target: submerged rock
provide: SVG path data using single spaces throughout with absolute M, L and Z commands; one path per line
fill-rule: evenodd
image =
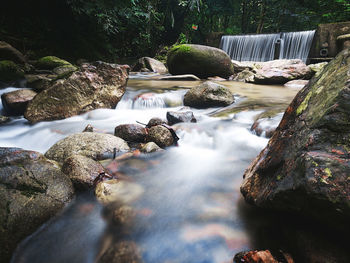
M 206 81 L 200 85 L 192 88 L 185 94 L 184 99 L 184 105 L 196 108 L 200 108 L 219 107 L 227 106 L 233 103 L 234 99 L 233 95 L 229 89 L 224 86 L 214 83 L 215 82 Z
M 147 57 L 141 57 L 132 68 L 131 71 L 137 72 L 138 71 L 142 71 L 142 69 L 147 69 L 152 72 L 156 72 L 162 74 L 167 73 L 167 69 L 165 65 L 161 62 L 153 58 Z
M 58 212 L 70 201 L 73 196 L 73 189 L 72 184 L 68 177 L 61 172 L 59 165 L 55 162 L 47 159 L 40 153 L 31 151 L 27 151 L 17 148 L 0 148 L 0 162 L 1 166 L 0 173 L 0 255 L 2 262 L 8 262 L 16 246 L 21 240 L 34 232 L 39 227 Z
M 170 50 L 168 54 L 167 61 L 168 68 L 170 73 L 174 75 L 190 74 L 194 74 L 200 78 L 205 78 L 217 76 L 224 78 L 227 78 L 232 75 L 234 71 L 231 59 L 223 50 L 217 48 L 206 46 L 200 45 L 186 44 L 178 45 L 174 47 Z
M 174 145 L 175 141 L 173 135 L 169 129 L 161 125 L 157 125 L 150 128 L 148 132 L 147 139 L 145 139 L 149 142 L 154 142 L 159 146 L 162 148 L 168 147 Z
M 147 134 L 147 133 L 146 129 L 142 126 L 138 124 L 124 124 L 116 127 L 115 130 L 114 135 L 123 139 L 129 142 L 144 142 L 146 138 Z
M 177 123 L 186 122 L 193 122 L 191 123 L 197 122 L 197 121 L 192 111 L 180 112 L 169 111 L 166 115 L 168 122 L 169 125 L 173 125 Z
M 29 102 L 33 100 L 33 99 L 37 94 L 37 93 L 31 90 L 27 89 L 23 89 L 21 90 L 17 90 L 10 92 L 2 94 L 1 98 L 2 102 L 3 105 L 6 112 L 12 115 L 23 115 L 26 109 Z
M 125 91 L 125 87 L 128 76 L 128 67 L 100 62 L 96 62 L 92 64 L 84 64 L 79 71 L 75 72 L 68 78 L 64 80 L 57 80 L 52 86 L 38 94 L 28 106 L 24 116 L 32 123 L 43 121 L 62 119 L 86 112 L 98 108 L 114 108 L 120 100 Z
M 285 210 L 311 216 L 316 220 L 328 222 L 334 228 L 347 226 L 350 218 L 350 161 L 350 106 L 349 102 L 350 94 L 349 78 L 350 50 L 348 49 L 340 54 L 328 64 L 321 75 L 312 79 L 308 85 L 300 91 L 287 109 L 281 122 L 267 146 L 253 162 L 245 173 L 241 189 L 246 201 L 260 207 L 279 210 Z
M 107 154 L 113 155 L 114 151 L 129 151 L 130 149 L 126 142 L 122 139 L 115 136 L 109 134 L 95 133 L 86 132 L 84 133 L 79 133 L 71 135 L 53 145 L 45 154 L 47 158 L 63 163 L 67 158 L 73 155 L 80 155 L 88 157 L 96 160 L 96 159 Z

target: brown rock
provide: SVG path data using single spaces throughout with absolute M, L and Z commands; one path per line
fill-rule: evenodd
M 138 124 L 124 124 L 116 127 L 115 130 L 114 135 L 123 139 L 129 142 L 144 142 L 147 135 L 146 129 L 142 126 Z
M 235 263 L 239 263 L 243 262 L 248 263 L 278 263 L 278 261 L 274 258 L 269 250 L 264 250 L 266 251 L 257 251 L 241 252 L 235 255 L 234 260 Z
M 26 109 L 29 102 L 33 100 L 33 99 L 37 94 L 37 93 L 31 90 L 27 89 L 21 89 L 23 90 L 18 90 L 3 94 L 1 98 L 5 111 L 12 115 L 23 115 Z
M 147 141 L 151 142 L 155 142 L 156 144 L 162 148 L 168 147 L 173 145 L 174 143 L 174 139 L 172 133 L 165 127 L 161 125 L 156 125 L 158 126 L 154 126 L 149 129 L 147 137 Z

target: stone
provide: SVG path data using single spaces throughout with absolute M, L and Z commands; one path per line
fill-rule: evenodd
M 102 165 L 98 162 L 88 157 L 80 155 L 72 155 L 65 160 L 62 167 L 62 172 L 66 174 L 71 180 L 74 186 L 78 190 L 85 190 L 94 187 L 95 180 L 99 177 L 99 175 L 104 173 L 104 169 Z
M 115 148 L 117 152 L 124 151 L 129 151 L 130 149 L 126 142 L 122 139 L 112 135 L 108 134 L 96 133 L 92 133 L 87 132 L 83 133 L 79 133 L 71 135 L 61 140 L 51 147 L 45 154 L 46 157 L 57 162 L 62 163 L 69 157 L 73 155 L 82 155 L 96 160 L 107 154 L 113 155 Z
M 22 90 L 17 90 L 10 92 L 2 94 L 1 97 L 2 103 L 5 110 L 8 114 L 15 115 L 23 115 L 26 109 L 29 102 L 33 100 L 33 99 L 37 94 L 36 92 L 28 89 L 20 89 Z
M 139 249 L 135 243 L 131 241 L 120 241 L 116 243 L 115 243 L 108 248 L 107 250 L 101 257 L 98 261 L 98 263 L 123 263 L 121 262 L 130 263 L 142 263 L 143 261 Z
M 252 125 L 250 130 L 255 132 L 254 133 L 258 136 L 263 136 L 267 138 L 271 138 L 281 120 L 283 116 L 284 115 L 280 113 L 275 116 L 269 117 L 258 118 Z
M 169 125 L 173 125 L 177 123 L 186 122 L 190 122 L 194 123 L 197 122 L 197 121 L 192 111 L 180 112 L 168 111 L 170 112 L 167 112 L 166 116 Z
M 146 126 L 146 128 L 150 128 L 154 126 L 165 124 L 166 124 L 168 123 L 164 120 L 160 118 L 152 118 L 152 120 L 151 118 Z
M 252 163 L 245 173 L 243 182 L 241 186 L 241 191 L 246 201 L 259 207 L 281 211 L 286 211 L 309 217 L 320 222 L 328 224 L 333 230 L 348 226 L 350 218 L 350 208 L 349 204 L 350 196 L 350 156 L 349 152 L 350 146 L 350 99 L 349 73 L 350 57 L 350 48 L 341 53 L 328 64 L 321 75 L 312 79 L 309 84 L 300 91 L 287 109 L 276 131 L 266 147 Z
M 249 71 L 253 71 L 255 68 L 254 62 L 255 63 L 257 62 L 241 61 L 232 60 L 232 62 L 234 69 L 235 72 L 241 72 L 245 70 Z
M 163 76 L 156 78 L 159 80 L 163 80 L 163 81 L 167 80 L 176 81 L 200 81 L 200 78 L 192 74 L 185 74 L 181 75 L 175 75 Z
M 74 72 L 71 76 L 64 80 L 59 80 L 50 87 L 38 94 L 28 106 L 24 115 L 32 124 L 40 121 L 45 121 L 63 119 L 99 108 L 115 108 L 125 91 L 125 87 L 128 78 L 127 67 L 114 64 L 100 62 L 96 62 L 92 64 L 85 64 L 81 67 L 80 71 Z
M 72 73 L 78 70 L 78 68 L 72 65 L 62 65 L 64 66 L 59 66 L 53 69 L 53 73 L 59 76 L 57 77 L 59 78 L 64 78 L 68 76 Z
M 147 139 L 145 139 L 149 142 L 155 142 L 159 147 L 163 148 L 168 147 L 174 145 L 175 141 L 173 136 L 170 130 L 167 128 L 161 125 L 157 125 L 150 128 L 148 131 Z
M 150 153 L 157 152 L 162 150 L 163 149 L 159 147 L 156 143 L 152 142 L 149 142 L 145 144 L 141 147 L 140 151 L 143 153 Z
M 229 89 L 224 86 L 214 83 L 215 82 L 206 81 L 200 85 L 192 88 L 185 94 L 184 99 L 184 105 L 196 108 L 200 108 L 219 107 L 227 106 L 233 103 L 234 99 L 233 95 Z
M 317 78 L 317 75 L 318 77 L 320 73 L 321 75 L 323 68 L 324 70 L 324 67 L 329 63 L 327 62 L 323 62 L 319 63 L 313 64 L 308 65 L 308 66 Z
M 238 73 L 233 79 L 234 81 L 245 82 L 254 82 L 254 79 L 255 73 L 247 69 L 244 69 L 244 70 Z
M 2 148 L 0 150 L 0 163 L 1 165 L 0 174 L 0 257 L 2 262 L 9 262 L 12 254 L 18 243 L 23 239 L 34 232 L 44 223 L 59 212 L 72 198 L 74 193 L 72 184 L 68 177 L 61 172 L 59 165 L 55 162 L 47 159 L 41 154 L 37 152 L 24 150 L 17 148 Z
M 284 84 L 285 87 L 297 89 L 301 89 L 306 86 L 309 82 L 308 80 L 293 80 L 291 81 L 290 81 Z
M 0 81 L 4 81 L 4 82 L 17 80 L 23 78 L 24 74 L 24 70 L 18 65 L 13 62 L 14 61 L 5 60 L 1 60 L 0 63 Z
M 53 80 L 54 79 L 47 76 L 49 75 L 45 74 L 28 74 L 24 76 L 27 82 L 28 89 L 29 87 L 37 92 L 40 92 L 50 87 L 51 84 Z
M 255 251 L 241 252 L 236 254 L 233 261 L 235 262 L 233 263 L 239 263 L 243 262 L 250 263 L 279 263 L 279 261 L 275 259 L 269 250 L 264 250 L 266 251 Z M 287 263 L 291 263 L 293 262 L 289 262 Z
M 10 121 L 10 118 L 6 116 L 0 115 L 0 125 L 2 125 Z
M 89 124 L 84 128 L 83 132 L 95 132 L 95 128 L 90 124 Z
M 9 60 L 19 64 L 25 64 L 26 62 L 26 60 L 23 54 L 15 48 L 9 44 L 3 41 L 0 41 L 0 60 Z
M 283 84 L 289 81 L 296 79 L 310 79 L 313 74 L 310 68 L 303 62 L 299 59 L 295 59 L 291 60 L 277 60 L 260 63 L 261 67 L 257 68 L 255 74 L 253 83 L 264 84 Z
M 142 126 L 138 124 L 124 124 L 116 127 L 115 130 L 114 135 L 123 139 L 126 141 L 131 142 L 144 142 L 146 138 L 147 134 L 147 133 L 146 129 Z
M 38 61 L 37 61 L 35 66 L 41 69 L 53 70 L 55 68 L 63 66 L 72 66 L 72 64 L 71 63 L 67 61 L 54 56 L 48 56 L 40 58 Z
M 151 72 L 156 72 L 162 74 L 163 74 L 167 73 L 167 69 L 165 65 L 161 62 L 153 58 L 147 57 L 141 57 L 132 68 L 131 71 L 135 72 L 140 71 L 145 68 L 146 69 L 147 69 Z
M 184 44 L 173 47 L 169 52 L 167 58 L 167 64 L 169 71 L 172 75 L 193 74 L 201 78 L 205 78 L 217 76 L 224 78 L 227 78 L 232 75 L 234 71 L 231 59 L 223 50 L 217 48 L 201 45 Z

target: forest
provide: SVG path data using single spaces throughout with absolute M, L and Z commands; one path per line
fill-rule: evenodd
M 350 3 L 346 0 L 150 0 L 76 0 L 26 1 L 15 0 L 3 2 L 0 11 L 0 38 L 23 50 L 29 58 L 37 58 L 44 55 L 53 54 L 73 60 L 81 58 L 88 59 L 102 59 L 108 61 L 116 61 L 121 58 L 130 57 L 153 56 L 165 46 L 169 46 L 175 43 L 192 43 L 203 44 L 210 33 L 215 32 L 224 34 L 268 33 L 316 29 L 318 24 L 323 23 L 338 22 L 350 20 Z

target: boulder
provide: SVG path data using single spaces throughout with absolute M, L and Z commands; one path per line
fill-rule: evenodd
M 147 133 L 146 129 L 142 126 L 138 124 L 124 124 L 116 127 L 115 130 L 114 135 L 123 139 L 126 141 L 131 142 L 144 142 L 147 135 Z
M 6 81 L 4 82 L 17 80 L 24 77 L 24 70 L 18 65 L 13 62 L 14 61 L 6 60 L 1 60 L 0 63 L 0 81 Z
M 234 71 L 231 59 L 223 50 L 217 48 L 206 46 L 200 45 L 184 44 L 182 45 L 178 45 L 174 47 L 169 51 L 167 59 L 167 65 L 170 73 L 174 75 L 189 74 L 193 74 L 201 78 L 206 78 L 216 76 L 227 78 L 232 75 Z
M 88 157 L 80 155 L 72 155 L 65 160 L 62 167 L 62 172 L 66 174 L 71 180 L 75 188 L 79 190 L 85 190 L 94 187 L 95 180 L 97 180 L 100 175 L 104 173 L 104 169 L 102 165 L 98 162 Z
M 175 141 L 173 135 L 170 130 L 162 125 L 158 125 L 150 128 L 148 131 L 147 139 L 145 139 L 149 142 L 154 142 L 159 146 L 162 148 L 168 147 L 174 145 Z
M 65 66 L 72 66 L 72 64 L 71 63 L 67 61 L 54 56 L 47 56 L 39 59 L 36 63 L 36 67 L 37 67 L 40 69 L 52 70 L 55 68 Z
M 167 73 L 167 69 L 165 65 L 161 62 L 155 59 L 148 57 L 141 57 L 132 68 L 131 71 L 138 72 L 136 71 L 140 71 L 143 69 L 147 69 L 152 72 L 156 72 L 162 74 L 163 74 Z
M 254 83 L 263 84 L 283 84 L 291 80 L 298 79 L 309 79 L 312 77 L 313 73 L 309 67 L 305 65 L 305 63 L 298 59 L 294 59 L 292 60 L 277 60 L 260 63 L 258 68 L 256 69 L 256 73 L 254 77 Z
M 86 132 L 84 133 L 79 133 L 71 135 L 53 145 L 45 154 L 47 158 L 63 163 L 67 158 L 73 155 L 82 155 L 94 159 L 99 159 L 106 154 L 112 155 L 116 151 L 129 151 L 130 149 L 126 142 L 122 139 L 109 134 L 95 133 Z
M 306 86 L 309 82 L 308 80 L 302 80 L 298 79 L 300 80 L 293 80 L 288 82 L 284 84 L 285 87 L 297 89 L 301 89 Z
M 173 125 L 177 123 L 186 122 L 190 122 L 194 123 L 197 122 L 197 121 L 192 111 L 180 112 L 168 111 L 170 112 L 167 112 L 166 116 L 169 125 Z
M 39 227 L 63 208 L 72 198 L 74 193 L 72 184 L 68 177 L 61 172 L 59 165 L 55 162 L 47 159 L 40 153 L 31 151 L 27 151 L 17 148 L 0 148 L 0 163 L 1 165 L 0 174 L 0 254 L 1 262 L 9 262 L 12 253 L 20 241 L 35 231 Z
M 143 153 L 151 153 L 163 150 L 155 143 L 153 142 L 149 142 L 145 144 L 141 147 L 140 151 Z
M 53 78 L 48 76 L 47 74 L 28 74 L 24 76 L 27 82 L 27 87 L 32 89 L 36 91 L 36 92 L 40 92 L 50 87 L 51 84 L 53 80 Z
M 196 108 L 220 107 L 227 106 L 233 103 L 234 99 L 233 95 L 229 89 L 224 86 L 214 83 L 215 82 L 206 81 L 200 85 L 192 88 L 185 94 L 184 99 L 184 105 Z
M 127 67 L 114 64 L 110 64 L 101 62 L 96 62 L 92 64 L 84 64 L 80 71 L 74 72 L 71 76 L 64 80 L 59 80 L 50 87 L 38 94 L 28 106 L 24 116 L 32 123 L 43 121 L 62 119 L 83 113 L 98 108 L 115 108 L 125 91 L 125 86 L 128 78 Z
M 23 115 L 26 109 L 29 102 L 33 100 L 33 99 L 37 94 L 36 92 L 28 89 L 20 89 L 22 90 L 17 90 L 10 92 L 2 94 L 1 97 L 2 103 L 5 110 L 8 114 L 13 115 Z
M 350 99 L 349 73 L 350 57 L 350 48 L 340 54 L 328 64 L 321 75 L 312 79 L 309 84 L 300 91 L 287 109 L 276 131 L 266 147 L 253 162 L 244 175 L 244 180 L 241 186 L 241 191 L 246 201 L 259 207 L 298 213 L 302 215 L 307 215 L 318 221 L 327 222 L 333 229 L 348 225 L 350 218 L 350 151 Z
M 26 60 L 23 54 L 19 51 L 13 47 L 9 44 L 3 41 L 0 41 L 0 60 L 9 60 L 19 64 L 25 64 L 26 62 Z

